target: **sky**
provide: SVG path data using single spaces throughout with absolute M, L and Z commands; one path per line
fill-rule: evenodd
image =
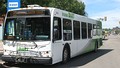
M 103 25 L 102 23 L 103 28 L 112 28 L 117 26 L 120 27 L 119 20 L 120 22 L 120 0 L 82 0 L 85 4 L 85 10 L 88 14 L 88 17 L 98 20 L 100 18 L 102 18 L 107 17 L 107 21 L 102 21 Z M 81 0 L 77 0 L 79 1 Z

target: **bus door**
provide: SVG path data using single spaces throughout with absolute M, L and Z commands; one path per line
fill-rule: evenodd
M 77 44 L 76 46 L 73 39 L 72 41 L 72 21 L 68 19 L 63 19 L 63 37 L 64 45 L 68 44 L 70 47 L 71 55 L 72 57 L 74 53 L 75 54 L 77 50 Z
M 62 60 L 62 47 L 63 49 L 62 42 L 62 29 L 61 22 L 61 18 L 55 17 L 54 16 L 53 23 L 53 42 L 52 46 L 53 58 L 53 62 L 55 62 L 55 63 Z

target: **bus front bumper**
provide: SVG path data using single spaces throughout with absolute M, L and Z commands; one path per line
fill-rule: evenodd
M 24 56 L 26 57 L 21 56 L 17 57 L 19 56 L 14 56 L 6 55 L 2 55 L 2 60 L 7 62 L 11 62 L 24 63 L 29 63 L 42 64 L 52 64 L 52 58 L 48 58 L 38 57 L 30 57 Z

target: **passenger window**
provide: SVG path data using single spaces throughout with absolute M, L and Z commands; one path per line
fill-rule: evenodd
M 65 19 L 63 19 L 63 37 L 64 41 L 72 40 L 72 25 L 71 20 Z
M 73 26 L 74 34 L 74 38 L 75 40 L 80 39 L 80 22 L 78 21 L 73 21 Z
M 82 39 L 86 39 L 87 37 L 87 26 L 85 22 L 83 22 L 81 23 L 82 33 Z
M 54 33 L 53 31 L 54 35 L 53 33 L 54 40 L 60 40 L 61 38 L 61 19 L 56 17 L 54 17 L 54 27 L 53 29 Z
M 88 23 L 88 38 L 91 38 L 91 36 L 92 24 Z

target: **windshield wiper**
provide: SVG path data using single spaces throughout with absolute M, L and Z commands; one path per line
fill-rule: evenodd
M 34 43 L 35 47 L 34 49 L 39 46 L 34 42 L 36 41 L 31 41 Z

